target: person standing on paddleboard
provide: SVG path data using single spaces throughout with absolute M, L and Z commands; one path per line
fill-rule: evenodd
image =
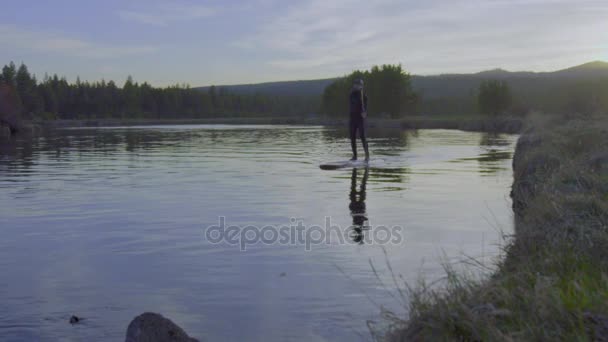
M 350 138 L 353 155 L 351 160 L 357 160 L 357 148 L 356 144 L 357 132 L 358 132 L 364 148 L 365 154 L 365 161 L 369 161 L 369 151 L 366 137 L 367 123 L 367 107 L 368 101 L 367 96 L 364 91 L 364 83 L 362 79 L 358 79 L 354 81 L 350 96 Z

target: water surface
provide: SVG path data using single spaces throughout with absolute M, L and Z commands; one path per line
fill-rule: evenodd
M 368 340 L 367 320 L 379 320 L 380 305 L 403 313 L 403 309 L 389 293 L 395 290 L 384 254 L 385 250 L 394 271 L 412 283 L 421 275 L 433 280 L 441 277 L 440 256 L 453 260 L 466 255 L 483 258 L 496 255 L 501 230 L 507 233 L 513 230 L 508 192 L 512 181 L 511 158 L 516 137 L 443 130 L 371 132 L 370 148 L 375 160 L 369 169 L 328 171 L 319 170 L 319 163 L 349 159 L 349 144 L 344 131 L 320 127 L 272 126 L 222 126 L 218 125 L 80 129 L 51 131 L 29 142 L 0 143 L 0 341 L 56 340 L 61 341 L 103 341 L 123 339 L 129 320 L 145 311 L 159 312 L 177 322 L 194 337 L 214 341 L 324 340 L 339 341 Z M 226 243 L 214 244 L 207 240 L 204 229 L 217 224 L 220 216 L 233 226 L 286 226 L 295 222 L 324 226 L 328 217 L 349 239 L 306 247 L 301 244 L 258 244 L 242 249 Z M 402 226 L 402 239 L 396 244 L 369 243 L 379 226 Z M 67 323 L 73 313 L 85 318 L 81 325 L 72 326 Z M 376 267 L 380 281 L 374 274 L 370 262 Z

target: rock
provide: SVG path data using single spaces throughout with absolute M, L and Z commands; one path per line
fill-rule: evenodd
M 125 342 L 198 342 L 198 340 L 189 337 L 184 330 L 168 319 L 158 314 L 152 313 L 144 313 L 133 320 L 128 326 Z
M 11 131 L 9 127 L 0 125 L 0 138 L 7 138 L 11 136 Z

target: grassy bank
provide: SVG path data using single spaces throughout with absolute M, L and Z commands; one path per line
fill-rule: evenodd
M 99 127 L 153 125 L 184 125 L 209 124 L 286 125 L 312 125 L 335 126 L 346 126 L 348 122 L 347 118 L 310 117 L 306 118 L 292 117 L 227 117 L 223 118 L 183 119 L 170 120 L 166 119 L 129 119 L 67 120 L 43 121 L 37 124 L 46 127 L 54 128 L 69 127 Z M 521 119 L 514 118 L 505 118 L 493 119 L 481 116 L 444 116 L 415 116 L 399 119 L 369 118 L 370 127 L 413 129 L 456 129 L 472 131 L 508 133 L 518 133 L 522 127 Z
M 585 118 L 577 117 L 547 121 L 531 119 L 528 128 L 518 141 L 514 161 L 514 179 L 512 194 L 516 227 L 514 236 L 505 249 L 506 257 L 498 265 L 498 271 L 487 280 L 479 281 L 448 269 L 448 279 L 441 286 L 429 287 L 422 286 L 412 291 L 409 305 L 410 317 L 406 322 L 396 319 L 387 339 L 394 341 L 437 341 L 446 340 L 475 341 L 606 341 L 608 337 L 608 150 L 608 120 L 604 118 Z

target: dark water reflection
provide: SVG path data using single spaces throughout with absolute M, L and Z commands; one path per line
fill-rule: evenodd
M 510 164 L 515 137 L 440 130 L 423 130 L 416 132 L 371 130 L 370 148 L 374 159 L 369 169 L 322 171 L 317 166 L 322 162 L 348 159 L 350 146 L 345 131 L 313 127 L 267 126 L 167 126 L 163 127 L 75 129 L 47 132 L 33 139 L 0 143 L 0 316 L 0 341 L 60 340 L 65 341 L 96 341 L 121 340 L 130 319 L 144 311 L 161 312 L 179 323 L 195 337 L 210 340 L 322 340 L 351 341 L 367 335 L 365 320 L 379 318 L 379 305 L 403 311 L 378 282 L 369 264 L 370 259 L 386 284 L 391 284 L 382 246 L 386 249 L 393 268 L 411 282 L 422 274 L 433 280 L 441 275 L 440 256 L 456 257 L 462 254 L 487 258 L 497 253 L 498 229 L 512 230 L 508 192 L 512 179 Z M 327 218 L 347 236 L 345 241 L 334 240 L 307 248 L 298 244 L 253 244 L 244 253 L 238 246 L 212 243 L 205 235 L 205 227 L 216 225 L 222 215 L 229 225 L 284 226 L 296 219 L 308 226 L 324 226 Z M 403 226 L 403 239 L 397 244 L 380 246 L 368 241 L 379 231 L 376 226 Z M 70 326 L 67 322 L 72 313 L 86 318 L 80 326 Z
M 365 168 L 363 177 L 359 188 L 357 188 L 357 169 L 352 170 L 351 180 L 350 201 L 349 207 L 353 221 L 352 225 L 353 229 L 352 237 L 354 242 L 362 244 L 364 239 L 362 231 L 370 228 L 367 224 L 368 221 L 365 202 L 366 198 L 366 188 L 369 175 L 369 168 Z

